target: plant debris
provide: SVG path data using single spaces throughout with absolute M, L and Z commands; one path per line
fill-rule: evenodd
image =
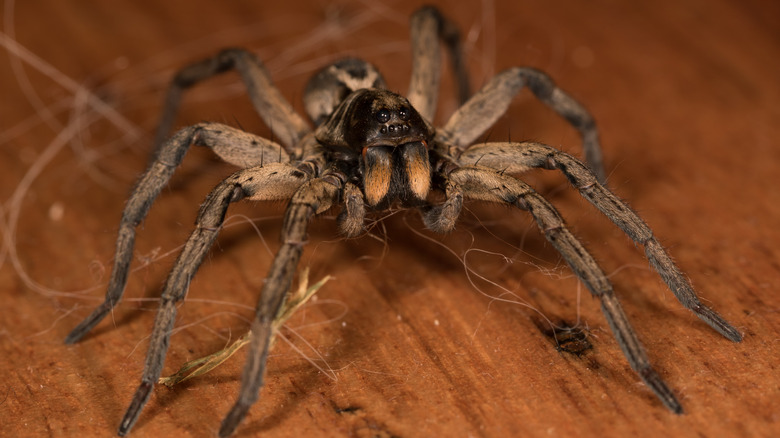
M 210 355 L 184 363 L 180 369 L 171 376 L 158 378 L 158 383 L 171 387 L 177 384 L 204 374 L 219 366 L 245 345 L 251 341 L 252 335 L 251 330 L 227 347 Z M 300 275 L 298 289 L 291 292 L 273 322 L 273 332 L 271 342 L 271 348 L 273 348 L 276 333 L 299 308 L 303 306 L 326 282 L 330 280 L 331 276 L 326 276 L 310 287 L 308 285 L 308 268 L 304 268 Z

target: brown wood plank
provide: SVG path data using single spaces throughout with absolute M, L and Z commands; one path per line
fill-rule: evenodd
M 397 214 L 371 229 L 375 236 L 346 241 L 336 237 L 334 215 L 316 222 L 305 259 L 314 280 L 328 273 L 336 277 L 285 330 L 288 340 L 328 373 L 321 372 L 291 346 L 280 341 L 270 361 L 265 390 L 237 434 L 273 436 L 778 436 L 780 385 L 778 378 L 780 194 L 774 183 L 780 168 L 780 50 L 780 7 L 760 0 L 740 2 L 691 0 L 647 3 L 509 1 L 437 4 L 463 28 L 475 87 L 506 66 L 528 65 L 544 69 L 592 111 L 601 129 L 610 186 L 643 215 L 709 304 L 746 334 L 740 345 L 725 341 L 684 310 L 648 267 L 640 250 L 566 186 L 561 175 L 530 173 L 527 179 L 556 204 L 609 274 L 656 367 L 680 397 L 687 414 L 678 417 L 666 411 L 628 366 L 598 309 L 524 213 L 470 204 L 456 233 L 428 241 L 414 212 Z M 66 347 L 61 340 L 100 301 L 112 258 L 115 232 L 126 195 L 145 163 L 164 88 L 176 68 L 227 46 L 249 46 L 265 60 L 284 95 L 301 111 L 302 86 L 315 69 L 342 55 L 362 56 L 380 66 L 393 90 L 405 91 L 409 69 L 407 20 L 416 5 L 411 1 L 275 2 L 130 1 L 81 3 L 42 1 L 4 4 L 4 46 L 22 45 L 24 58 L 57 70 L 54 79 L 13 55 L 0 61 L 0 197 L 3 201 L 0 330 L 0 436 L 106 436 L 114 433 L 140 376 L 158 290 L 206 192 L 233 169 L 194 149 L 141 228 L 134 267 L 124 302 L 81 343 Z M 245 204 L 231 209 L 232 220 L 194 282 L 182 308 L 165 369 L 170 374 L 183 362 L 213 352 L 244 332 L 271 256 L 242 215 L 254 219 L 270 249 L 276 248 L 283 205 Z M 213 436 L 238 391 L 242 353 L 211 374 L 175 389 L 158 388 L 131 436 Z M 270 132 L 253 113 L 234 74 L 197 87 L 185 100 L 178 126 L 213 119 L 269 136 Z M 486 139 L 533 139 L 580 154 L 573 130 L 524 92 Z M 593 348 L 578 357 L 558 351 L 546 335 L 544 318 L 586 326 Z M 438 123 L 456 106 L 446 74 Z M 469 267 L 507 290 L 465 275 L 461 254 Z

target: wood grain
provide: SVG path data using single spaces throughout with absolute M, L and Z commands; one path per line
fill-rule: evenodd
M 544 69 L 592 111 L 601 129 L 610 186 L 644 216 L 710 305 L 735 324 L 746 336 L 740 345 L 722 339 L 678 304 L 630 241 L 569 188 L 559 174 L 530 173 L 527 179 L 556 204 L 606 270 L 660 373 L 681 398 L 687 414 L 678 417 L 666 411 L 628 366 L 598 309 L 524 213 L 470 203 L 457 232 L 440 238 L 424 231 L 415 212 L 396 214 L 373 227 L 371 236 L 346 241 L 337 237 L 334 214 L 315 222 L 304 261 L 315 280 L 328 273 L 336 277 L 289 325 L 272 356 L 262 397 L 238 432 L 239 436 L 583 436 L 767 437 L 780 435 L 780 381 L 777 370 L 780 329 L 780 192 L 775 185 L 780 166 L 780 33 L 780 6 L 761 1 L 546 2 L 534 1 L 463 4 L 437 2 L 464 30 L 473 86 L 510 65 L 528 65 Z M 279 88 L 300 112 L 303 85 L 315 69 L 345 54 L 364 57 L 379 66 L 393 90 L 404 92 L 410 72 L 407 19 L 416 6 L 412 1 L 272 2 L 79 2 L 5 2 L 3 44 L 11 55 L 0 60 L 0 197 L 3 201 L 3 248 L 0 272 L 0 436 L 107 436 L 113 434 L 138 382 L 159 289 L 207 191 L 233 170 L 202 151 L 193 149 L 141 228 L 126 300 L 80 344 L 65 347 L 61 340 L 101 299 L 123 201 L 146 160 L 165 85 L 177 67 L 228 46 L 247 46 L 265 59 Z M 231 208 L 231 221 L 193 283 L 179 317 L 165 369 L 170 374 L 183 362 L 215 351 L 244 332 L 272 254 L 244 217 L 252 218 L 271 252 L 276 248 L 283 204 L 245 204 Z M 158 388 L 131 436 L 213 436 L 237 393 L 243 358 L 239 355 L 213 373 L 175 389 Z M 271 136 L 253 112 L 234 74 L 205 83 L 186 97 L 178 126 L 210 119 Z M 575 132 L 525 92 L 485 139 L 536 139 L 578 155 L 581 151 Z M 579 357 L 557 351 L 548 335 L 546 319 L 586 327 L 592 347 Z M 437 123 L 442 123 L 455 106 L 451 77 L 446 74 Z

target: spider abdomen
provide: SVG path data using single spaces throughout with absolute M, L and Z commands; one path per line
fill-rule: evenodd
M 336 62 L 319 71 L 307 84 L 304 94 L 304 103 L 307 113 L 313 122 L 318 126 L 324 122 L 334 111 L 337 106 L 351 93 L 364 88 L 385 88 L 385 82 L 378 70 L 371 64 L 363 60 L 355 58 L 347 58 Z

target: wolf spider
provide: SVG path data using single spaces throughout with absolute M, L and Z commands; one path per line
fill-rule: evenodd
M 65 338 L 68 345 L 77 342 L 115 306 L 123 294 L 134 244 L 135 229 L 192 144 L 209 147 L 224 161 L 242 168 L 216 186 L 199 209 L 196 226 L 170 272 L 161 297 L 140 384 L 118 430 L 120 436 L 130 432 L 161 373 L 176 313 L 176 303 L 184 298 L 193 275 L 216 238 L 229 205 L 240 200 L 289 200 L 282 227 L 282 245 L 267 276 L 251 327 L 253 337 L 238 399 L 222 423 L 219 436 L 230 436 L 260 395 L 272 332 L 271 324 L 290 287 L 305 242 L 308 223 L 314 217 L 340 204 L 339 228 L 348 237 L 362 233 L 366 213 L 394 206 L 417 208 L 428 229 L 441 233 L 453 229 L 465 198 L 500 203 L 529 211 L 544 234 L 600 303 L 603 313 L 631 367 L 671 412 L 681 413 L 683 409 L 672 391 L 653 369 L 608 280 L 592 256 L 572 234 L 555 208 L 532 188 L 513 176 L 533 167 L 561 171 L 582 195 L 644 249 L 649 261 L 681 303 L 726 338 L 738 343 L 742 335 L 718 314 L 700 302 L 690 284 L 641 218 L 606 187 L 596 126 L 587 110 L 561 89 L 543 72 L 530 68 L 512 68 L 498 74 L 470 98 L 457 28 L 434 7 L 424 7 L 411 16 L 412 74 L 408 98 L 387 90 L 383 78 L 373 65 L 358 59 L 344 59 L 323 69 L 310 80 L 304 94 L 305 109 L 316 127 L 313 131 L 276 89 L 262 63 L 246 50 L 230 49 L 178 71 L 168 92 L 153 160 L 129 197 L 120 222 L 114 265 L 104 302 Z M 281 144 L 221 124 L 203 123 L 183 128 L 163 142 L 173 122 L 182 90 L 228 69 L 238 71 L 254 106 Z M 587 166 L 574 157 L 543 144 L 528 142 L 471 144 L 506 111 L 514 96 L 524 87 L 573 125 L 582 135 Z M 439 39 L 447 46 L 463 104 L 440 130 L 430 124 L 435 112 L 441 68 Z M 427 200 L 431 191 L 444 193 L 444 201 L 435 205 Z

